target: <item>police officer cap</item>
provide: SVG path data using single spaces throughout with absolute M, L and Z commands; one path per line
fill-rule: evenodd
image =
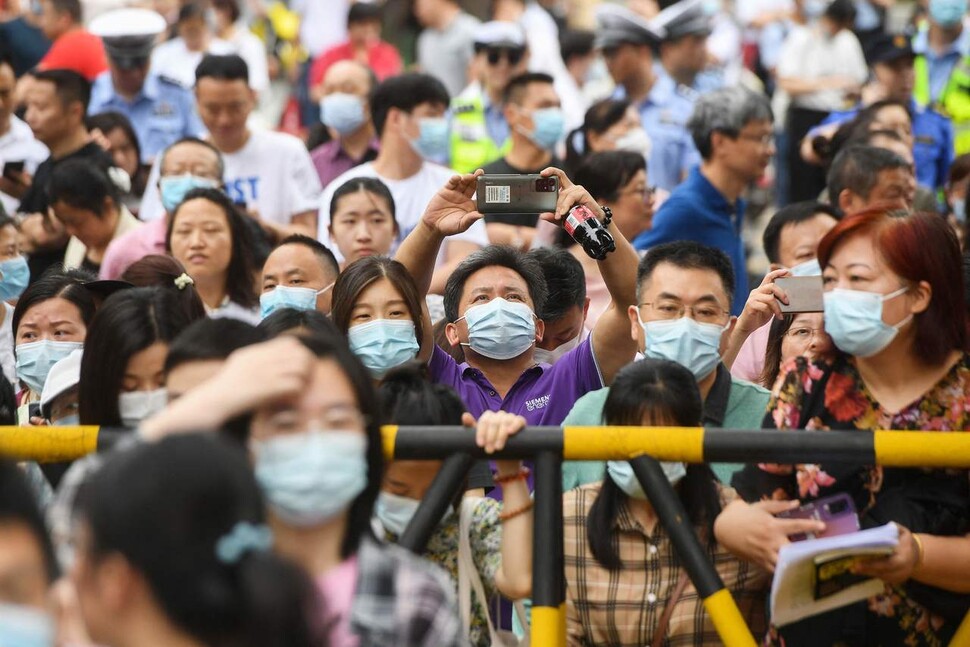
M 525 33 L 519 24 L 507 21 L 490 21 L 477 28 L 474 42 L 475 48 L 490 47 L 501 47 L 522 49 L 526 47 Z
M 664 31 L 652 25 L 642 17 L 626 7 L 615 4 L 602 4 L 596 7 L 595 14 L 597 25 L 597 34 L 593 45 L 598 48 L 610 48 L 625 44 L 642 45 L 640 44 L 655 45 L 664 37 Z
M 906 57 L 911 58 L 915 56 L 910 40 L 903 34 L 880 34 L 872 40 L 865 52 L 866 61 L 870 66 L 879 63 L 894 61 Z
M 110 58 L 126 67 L 142 62 L 147 62 L 157 36 L 167 28 L 166 20 L 158 13 L 147 9 L 127 8 L 115 10 L 101 14 L 90 23 L 89 31 L 102 38 L 106 51 Z
M 675 40 L 685 36 L 693 35 L 706 36 L 712 32 L 712 15 L 705 9 L 704 0 L 680 0 L 660 12 L 650 23 L 666 32 L 666 40 Z

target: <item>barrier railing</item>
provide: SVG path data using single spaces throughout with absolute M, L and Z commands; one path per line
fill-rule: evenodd
M 390 459 L 444 459 L 444 463 L 399 543 L 420 553 L 475 459 L 529 458 L 534 460 L 535 510 L 534 516 L 532 644 L 551 647 L 565 644 L 565 586 L 563 570 L 561 467 L 562 460 L 628 460 L 669 536 L 724 644 L 728 647 L 749 647 L 756 644 L 729 592 L 710 563 L 677 497 L 656 461 L 808 463 L 838 461 L 898 467 L 970 468 L 970 433 L 890 431 L 832 431 L 818 432 L 762 431 L 658 427 L 531 427 L 510 438 L 502 451 L 487 456 L 475 443 L 475 430 L 463 427 L 383 427 L 384 454 Z M 125 431 L 82 426 L 78 427 L 0 427 L 0 456 L 43 462 L 71 460 L 111 446 Z M 970 646 L 970 614 L 956 632 L 951 646 Z

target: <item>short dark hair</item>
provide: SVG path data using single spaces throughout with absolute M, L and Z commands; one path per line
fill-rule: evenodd
M 629 364 L 617 374 L 603 407 L 603 423 L 610 425 L 642 425 L 646 415 L 651 413 L 655 424 L 667 424 L 684 427 L 700 426 L 703 414 L 703 404 L 696 380 L 689 370 L 674 361 L 648 358 Z M 616 521 L 628 497 L 607 474 L 586 520 L 586 531 L 591 553 L 596 561 L 604 568 L 615 571 L 623 568 L 617 549 L 616 536 Z M 714 541 L 713 524 L 721 509 L 716 477 L 706 463 L 687 465 L 685 476 L 675 489 L 692 525 L 701 530 L 701 535 L 710 546 Z
M 311 237 L 301 234 L 292 234 L 281 240 L 277 248 L 287 245 L 300 245 L 309 248 L 320 262 L 322 267 L 327 271 L 336 276 L 340 274 L 340 269 L 338 261 L 332 252 L 326 245 Z
M 182 5 L 178 12 L 177 23 L 179 23 L 196 18 L 206 20 L 206 8 L 201 2 L 191 1 Z
M 68 14 L 74 23 L 82 23 L 82 6 L 80 0 L 48 0 L 57 13 L 64 13 Z
M 530 85 L 536 83 L 554 85 L 554 80 L 552 76 L 548 74 L 540 72 L 526 72 L 510 79 L 503 92 L 503 104 L 521 104 Z
M 850 28 L 854 23 L 857 12 L 853 0 L 832 0 L 823 11 L 823 16 L 831 20 L 843 28 Z
M 649 280 L 659 263 L 669 263 L 681 269 L 697 269 L 715 272 L 719 276 L 729 304 L 733 299 L 735 276 L 730 259 L 722 250 L 692 241 L 682 240 L 659 245 L 649 250 L 639 263 L 637 271 L 637 292 L 638 302 L 644 281 Z
M 587 293 L 585 274 L 581 264 L 568 250 L 552 248 L 538 248 L 528 252 L 528 256 L 538 261 L 544 275 L 547 288 L 547 297 L 543 309 L 536 312 L 537 317 L 547 323 L 559 320 L 573 307 L 584 308 Z
M 5 65 L 10 67 L 15 77 L 18 76 L 13 62 L 13 58 L 8 46 L 5 44 L 0 44 L 0 67 Z
M 117 209 L 121 206 L 119 190 L 103 168 L 96 162 L 92 163 L 90 159 L 78 159 L 67 159 L 64 162 L 54 165 L 48 185 L 49 204 L 63 202 L 73 207 L 91 212 L 98 218 L 102 218 L 106 199 L 110 198 Z
M 820 214 L 828 215 L 837 220 L 839 219 L 838 212 L 829 205 L 815 201 L 804 201 L 788 205 L 780 209 L 771 217 L 762 235 L 763 249 L 770 263 L 780 263 L 779 257 L 781 233 L 786 226 L 796 224 L 810 220 Z
M 274 551 L 252 547 L 225 561 L 220 555 L 221 539 L 237 536 L 239 529 L 266 525 L 265 503 L 244 450 L 212 434 L 181 434 L 138 446 L 114 456 L 78 491 L 78 512 L 90 531 L 89 558 L 98 564 L 104 556 L 119 555 L 143 578 L 165 616 L 188 635 L 205 644 L 232 644 L 241 647 L 307 647 L 318 643 L 318 630 L 308 618 L 308 610 L 318 604 L 313 584 L 302 569 L 277 555 Z
M 170 344 L 164 367 L 166 373 L 185 363 L 196 361 L 221 360 L 228 358 L 231 353 L 241 348 L 264 341 L 268 338 L 262 331 L 248 323 L 232 318 L 205 318 L 193 322 L 178 334 Z
M 282 308 L 274 312 L 259 323 L 258 328 L 270 339 L 275 338 L 283 334 L 302 329 L 311 336 L 318 336 L 322 335 L 340 337 L 341 335 L 331 318 L 317 310 L 300 310 L 292 308 Z
M 350 179 L 336 190 L 332 196 L 330 204 L 330 215 L 331 219 L 335 216 L 338 206 L 339 200 L 345 196 L 360 191 L 365 191 L 373 194 L 383 199 L 387 202 L 392 217 L 395 221 L 395 226 L 397 226 L 396 217 L 396 205 L 392 194 L 390 190 L 384 182 L 378 178 L 364 177 Z
M 847 146 L 837 154 L 828 172 L 827 181 L 830 201 L 834 206 L 838 206 L 839 196 L 843 190 L 847 189 L 867 200 L 871 191 L 878 181 L 878 176 L 882 171 L 901 168 L 906 169 L 912 168 L 909 162 L 893 152 L 886 149 L 863 145 Z
M 238 0 L 212 0 L 212 5 L 215 10 L 223 10 L 229 13 L 230 21 L 233 23 L 237 22 L 241 16 Z
M 214 153 L 217 159 L 218 171 L 221 182 L 224 175 L 224 160 L 221 151 L 210 142 L 194 136 L 186 136 L 179 139 L 165 148 L 160 155 L 158 169 L 160 174 L 164 166 L 165 158 L 171 150 L 178 146 L 186 144 L 192 144 L 201 146 L 208 149 Z
M 533 302 L 535 312 L 540 312 L 545 308 L 548 293 L 541 266 L 537 260 L 512 247 L 499 245 L 490 245 L 472 253 L 459 264 L 448 278 L 444 293 L 444 306 L 446 321 L 455 322 L 458 318 L 459 306 L 466 282 L 471 275 L 484 268 L 494 266 L 505 267 L 517 273 L 526 283 L 529 295 Z
M 591 31 L 587 30 L 566 29 L 560 33 L 560 51 L 561 57 L 564 63 L 568 64 L 570 58 L 577 56 L 585 56 L 591 54 L 594 48 L 595 33 Z
M 72 303 L 79 310 L 84 325 L 89 327 L 97 309 L 94 294 L 83 285 L 96 279 L 95 275 L 82 270 L 65 270 L 55 266 L 34 282 L 30 284 L 17 302 L 12 319 L 12 329 L 16 345 L 17 332 L 22 318 L 34 306 L 55 298 L 62 298 Z
M 333 288 L 331 319 L 342 334 L 346 335 L 350 327 L 353 310 L 361 293 L 375 281 L 386 278 L 401 295 L 414 323 L 416 340 L 423 346 L 424 336 L 423 299 L 414 280 L 405 267 L 399 262 L 390 258 L 381 256 L 368 256 L 351 263 L 339 276 Z
M 21 524 L 28 529 L 43 556 L 47 581 L 52 584 L 60 574 L 52 543 L 35 494 L 32 490 L 23 471 L 12 460 L 2 459 L 0 463 L 0 525 Z
M 173 229 L 182 206 L 192 199 L 203 199 L 213 203 L 224 212 L 231 235 L 231 256 L 227 270 L 226 293 L 231 301 L 243 307 L 253 307 L 258 303 L 254 283 L 254 264 L 252 252 L 256 245 L 244 220 L 245 216 L 241 215 L 225 193 L 217 189 L 209 188 L 197 188 L 189 191 L 170 217 L 166 235 L 166 250 L 171 254 L 171 242 Z
M 624 99 L 604 99 L 595 103 L 586 111 L 583 124 L 568 135 L 566 139 L 566 160 L 568 169 L 575 169 L 583 160 L 585 156 L 591 154 L 589 139 L 589 133 L 602 134 L 611 127 L 622 120 L 632 103 Z
M 150 254 L 135 262 L 126 269 L 120 278 L 136 287 L 158 287 L 171 291 L 177 298 L 180 306 L 192 321 L 207 317 L 204 304 L 193 282 L 187 284 L 182 282 L 180 278 L 186 273 L 185 269 L 179 261 L 170 255 Z
M 450 101 L 450 97 L 446 88 L 438 79 L 428 74 L 416 73 L 406 73 L 396 76 L 390 77 L 375 87 L 370 96 L 371 115 L 378 138 L 382 135 L 389 111 L 393 108 L 409 113 L 418 106 L 425 103 L 447 107 Z
M 629 151 L 614 150 L 594 153 L 586 157 L 576 170 L 573 176 L 574 183 L 583 186 L 595 200 L 613 202 L 619 198 L 619 191 L 628 184 L 639 171 L 647 171 L 646 160 L 642 154 Z
M 211 78 L 222 81 L 234 81 L 241 80 L 248 84 L 249 76 L 248 66 L 243 58 L 235 54 L 222 55 L 206 54 L 196 68 L 195 74 L 196 84 L 204 78 Z
M 347 17 L 347 23 L 348 27 L 356 24 L 367 22 L 380 22 L 382 18 L 382 8 L 378 3 L 360 2 L 355 2 L 351 4 Z
M 141 161 L 141 146 L 136 133 L 130 121 L 127 116 L 119 112 L 109 110 L 92 115 L 86 117 L 85 124 L 89 131 L 97 129 L 106 135 L 115 130 L 121 130 L 132 144 L 135 150 L 137 159 Z
M 84 114 L 87 112 L 90 100 L 91 84 L 80 74 L 72 70 L 64 69 L 52 69 L 30 72 L 34 79 L 38 81 L 52 83 L 55 87 L 55 92 L 64 107 L 76 101 L 82 104 Z
M 82 357 L 79 387 L 79 413 L 82 424 L 120 426 L 122 422 L 118 404 L 127 366 L 132 356 L 158 342 L 169 343 L 193 321 L 179 304 L 177 296 L 173 291 L 157 287 L 120 290 L 108 297 L 93 320 L 85 340 L 85 353 Z

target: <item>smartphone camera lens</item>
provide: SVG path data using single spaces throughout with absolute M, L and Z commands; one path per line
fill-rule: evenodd
M 536 181 L 536 192 L 554 192 L 555 188 L 555 182 L 553 178 L 541 178 Z

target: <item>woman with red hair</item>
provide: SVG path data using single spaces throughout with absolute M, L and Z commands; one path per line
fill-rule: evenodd
M 844 219 L 820 242 L 818 256 L 823 269 L 825 329 L 841 352 L 828 364 L 812 364 L 798 357 L 783 368 L 763 426 L 797 430 L 870 429 L 961 431 L 970 429 L 970 365 L 959 244 L 945 220 L 934 214 L 896 216 L 884 209 L 872 209 Z M 768 638 L 788 645 L 947 645 L 970 605 L 970 482 L 967 470 L 909 469 L 832 462 L 813 465 L 750 465 L 735 476 L 733 484 L 744 498 L 756 504 L 735 503 L 724 510 L 716 525 L 717 538 L 737 555 L 773 569 L 779 548 L 789 541 L 772 514 L 809 501 L 846 492 L 853 498 L 863 528 L 897 522 L 900 543 L 892 555 L 866 562 L 857 572 L 886 582 L 883 595 L 775 630 Z

